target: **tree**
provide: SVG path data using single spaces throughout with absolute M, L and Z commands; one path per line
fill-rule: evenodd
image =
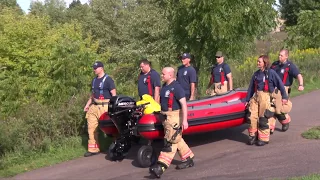
M 92 40 L 91 34 L 84 35 L 80 23 L 68 23 L 61 25 L 57 25 L 53 27 L 49 26 L 49 19 L 45 17 L 40 18 L 32 15 L 26 16 L 17 16 L 11 10 L 0 15 L 0 51 L 0 99 L 1 113 L 8 114 L 13 113 L 21 106 L 33 100 L 41 103 L 45 103 L 48 105 L 57 106 L 83 90 L 89 91 L 92 71 L 91 64 L 99 57 L 96 53 L 98 47 L 98 43 Z
M 310 11 L 316 10 L 320 10 L 320 1 L 316 0 L 279 0 L 280 6 L 281 17 L 286 20 L 285 24 L 288 26 L 292 26 L 297 24 L 298 16 L 299 12 L 303 10 L 312 10 Z
M 66 9 L 66 4 L 64 0 L 45 0 L 44 3 L 43 3 L 39 1 L 32 1 L 30 7 L 30 14 L 36 15 L 39 16 L 49 16 L 50 18 L 50 24 L 53 25 L 59 23 L 65 23 L 66 21 L 66 15 L 65 17 Z
M 293 48 L 295 47 L 299 49 L 315 48 L 319 48 L 320 46 L 320 30 L 319 32 L 320 26 L 320 10 L 313 10 L 315 11 L 307 10 L 302 10 L 298 15 L 297 24 L 294 26 L 288 28 L 288 39 L 287 41 L 289 46 Z
M 0 11 L 1 13 L 2 9 L 6 8 L 10 8 L 15 9 L 21 16 L 23 13 L 23 11 L 19 5 L 16 0 L 0 0 Z
M 197 70 L 201 69 L 203 67 L 210 67 L 210 64 L 215 61 L 214 55 L 217 50 L 221 50 L 226 53 L 230 58 L 235 57 L 239 58 L 251 48 L 255 38 L 271 31 L 271 29 L 275 27 L 275 20 L 277 13 L 273 8 L 274 0 L 267 0 L 259 2 L 247 0 L 241 2 L 237 0 L 214 0 L 216 1 L 209 0 L 195 1 L 183 0 L 179 1 L 173 0 L 167 0 L 166 3 L 170 25 L 175 43 L 177 43 L 177 52 L 188 51 L 195 55 L 194 64 Z

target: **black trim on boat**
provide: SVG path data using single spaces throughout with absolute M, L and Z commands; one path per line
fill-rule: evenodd
M 115 127 L 115 126 L 111 119 L 107 121 L 105 120 L 99 120 L 99 127 Z

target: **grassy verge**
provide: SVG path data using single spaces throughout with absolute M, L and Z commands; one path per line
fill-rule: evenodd
M 312 174 L 310 175 L 304 176 L 291 178 L 288 180 L 319 180 L 320 178 L 320 174 Z
M 20 173 L 27 172 L 35 169 L 60 163 L 66 161 L 81 157 L 83 156 L 87 149 L 87 136 L 77 137 L 72 137 L 67 139 L 62 142 L 57 142 L 48 148 L 47 152 L 31 152 L 27 154 L 26 153 L 16 152 L 8 153 L 3 156 L 0 163 L 0 177 L 10 177 L 16 175 Z M 104 151 L 105 151 L 111 142 L 110 138 L 104 136 L 101 132 L 99 138 L 102 153 Z
M 318 127 L 314 127 L 302 133 L 302 137 L 306 138 L 307 139 L 315 139 L 319 140 L 320 138 L 320 126 L 316 126 Z

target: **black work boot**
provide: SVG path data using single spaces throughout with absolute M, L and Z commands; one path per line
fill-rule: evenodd
M 269 143 L 269 142 L 258 140 L 256 144 L 258 146 L 263 146 Z
M 159 163 L 157 163 L 153 165 L 149 168 L 150 173 L 154 174 L 157 178 L 160 178 L 161 176 L 167 168 L 164 164 L 157 162 Z
M 289 123 L 285 124 L 282 124 L 282 131 L 284 132 L 288 130 L 289 128 Z
M 194 166 L 193 158 L 188 157 L 187 159 L 183 161 L 178 165 L 177 164 L 176 169 L 183 169 Z
M 255 137 L 257 136 L 250 136 L 249 134 L 249 138 L 247 144 L 249 145 L 253 145 L 255 143 L 257 138 Z
M 90 152 L 86 152 L 84 155 L 84 157 L 87 157 L 99 154 L 99 152 L 94 152 L 96 153 Z

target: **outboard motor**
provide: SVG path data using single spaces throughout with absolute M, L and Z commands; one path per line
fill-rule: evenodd
M 136 125 L 138 118 L 143 114 L 137 115 L 137 110 L 143 106 L 136 106 L 136 102 L 133 98 L 126 96 L 113 96 L 110 100 L 108 108 L 108 113 L 111 119 L 118 130 L 120 136 L 110 145 L 109 150 L 109 156 L 111 160 L 115 161 L 124 159 L 131 147 L 131 141 L 134 135 L 134 129 Z

